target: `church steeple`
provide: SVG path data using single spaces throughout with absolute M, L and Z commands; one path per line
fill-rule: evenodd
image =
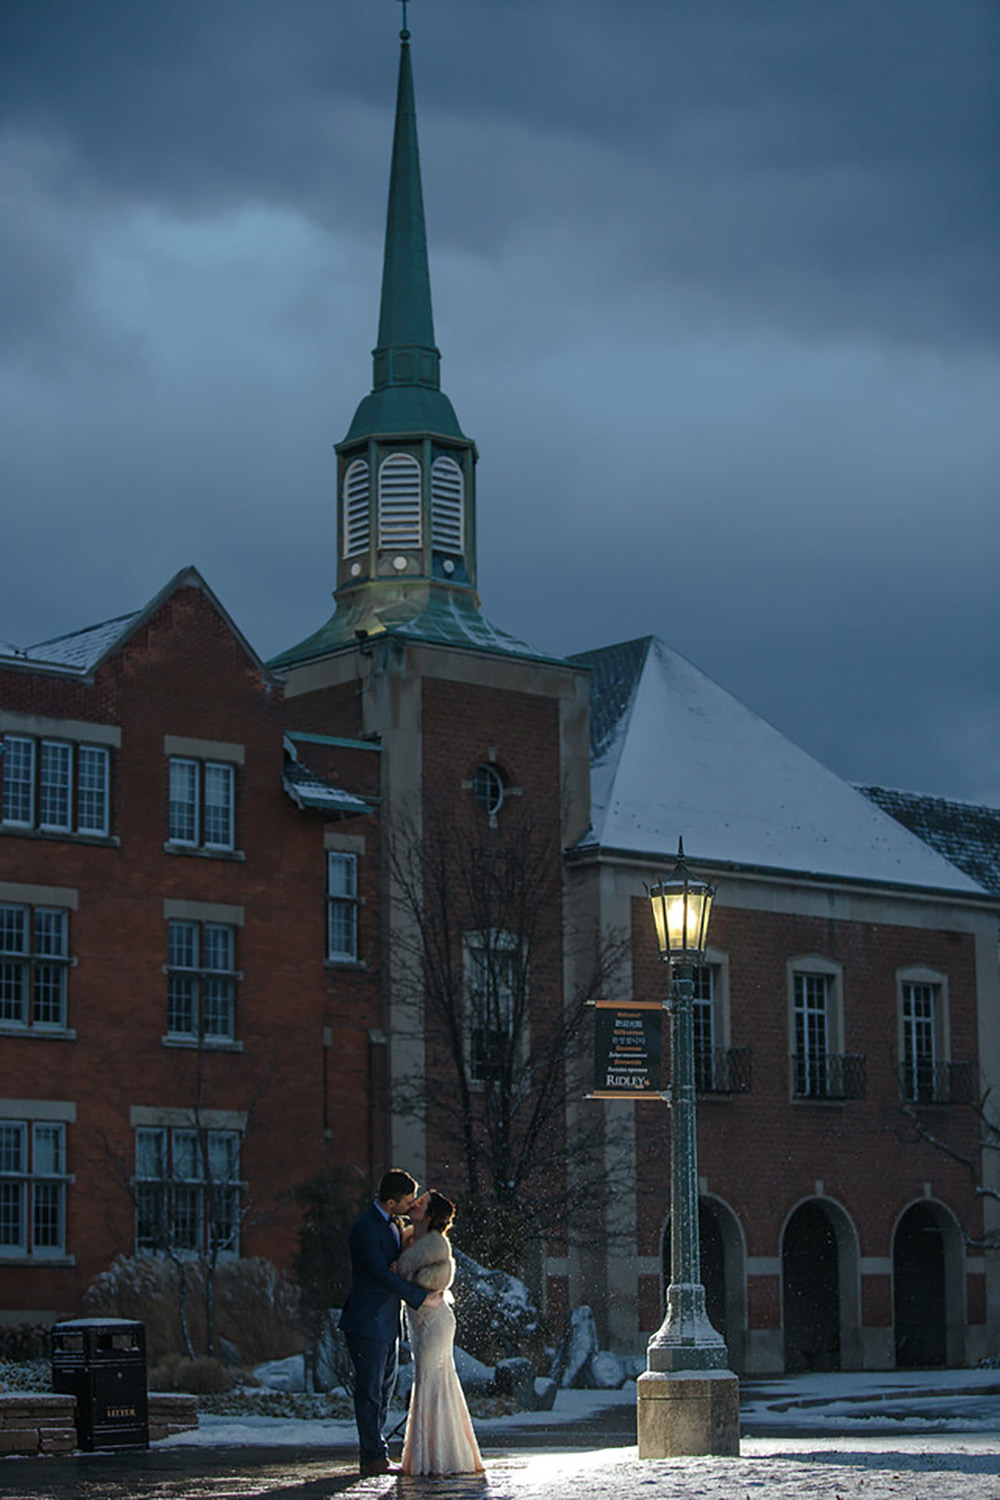
M 371 631 L 402 624 L 455 597 L 463 610 L 479 609 L 475 588 L 475 446 L 462 432 L 451 403 L 440 387 L 440 353 L 435 343 L 409 35 L 405 25 L 402 31 L 377 345 L 373 352 L 373 390 L 360 402 L 346 438 L 337 445 L 339 481 L 337 603 L 343 629 Z
M 420 383 L 439 387 L 439 352 L 435 345 L 415 106 L 409 44 L 404 36 L 401 49 L 383 267 L 378 344 L 374 354 L 374 385 L 379 386 L 399 377 L 399 357 L 411 353 L 416 357 L 413 369 Z
M 336 613 L 318 632 L 270 663 L 281 668 L 355 645 L 358 638 L 393 632 L 419 639 L 520 655 L 531 649 L 483 619 L 476 590 L 475 445 L 462 431 L 450 401 L 440 387 L 440 354 L 435 344 L 410 48 L 404 13 L 386 229 L 378 341 L 373 353 L 373 388 L 358 406 L 346 437 L 338 445 L 338 497 Z

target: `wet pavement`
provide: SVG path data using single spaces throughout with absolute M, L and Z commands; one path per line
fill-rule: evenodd
M 945 1413 L 938 1431 L 908 1427 L 902 1414 L 886 1410 L 887 1426 L 898 1428 L 889 1439 L 850 1429 L 861 1425 L 846 1418 L 839 1435 L 810 1433 L 806 1399 L 802 1427 L 778 1434 L 745 1422 L 740 1457 L 639 1461 L 635 1447 L 635 1410 L 629 1403 L 606 1407 L 575 1423 L 546 1427 L 509 1427 L 483 1435 L 486 1476 L 412 1479 L 388 1476 L 360 1481 L 353 1449 L 178 1446 L 135 1452 L 80 1454 L 58 1459 L 0 1459 L 0 1500 L 262 1500 L 321 1500 L 347 1492 L 358 1500 L 625 1500 L 638 1495 L 650 1500 L 1000 1500 L 1000 1439 L 996 1431 L 944 1432 Z M 968 1392 L 975 1405 L 992 1399 L 994 1415 L 1000 1416 L 1000 1402 L 993 1392 Z

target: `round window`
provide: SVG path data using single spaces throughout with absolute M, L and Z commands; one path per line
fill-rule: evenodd
M 473 780 L 473 793 L 477 802 L 489 816 L 493 816 L 499 811 L 503 803 L 506 783 L 502 774 L 493 764 L 482 764 L 476 770 Z

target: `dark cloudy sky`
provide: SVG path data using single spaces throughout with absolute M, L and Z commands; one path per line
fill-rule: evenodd
M 1000 7 L 996 0 L 412 0 L 410 11 L 436 322 L 445 388 L 479 450 L 480 577 L 486 614 L 540 647 L 564 653 L 656 633 L 843 776 L 1000 804 L 998 134 Z M 400 17 L 396 0 L 2 0 L 0 7 L 0 638 L 24 646 L 142 605 L 184 564 L 195 562 L 259 652 L 272 655 L 327 618 L 334 575 L 334 444 L 370 385 Z

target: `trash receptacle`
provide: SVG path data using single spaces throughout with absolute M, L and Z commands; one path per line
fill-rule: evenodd
M 84 1318 L 59 1322 L 52 1327 L 52 1380 L 54 1392 L 76 1396 L 76 1421 L 79 1446 L 85 1450 L 148 1447 L 148 1411 L 144 1324 L 132 1320 Z

